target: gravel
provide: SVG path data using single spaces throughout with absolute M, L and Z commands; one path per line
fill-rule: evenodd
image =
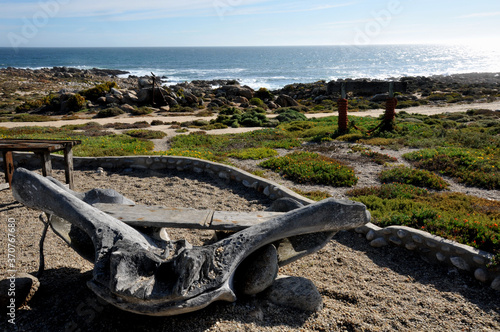
M 353 232 L 341 232 L 322 250 L 280 269 L 280 275 L 305 276 L 314 282 L 323 297 L 324 307 L 320 312 L 309 313 L 274 305 L 259 296 L 240 298 L 234 303 L 218 302 L 200 311 L 173 317 L 147 317 L 124 312 L 98 300 L 85 284 L 92 276 L 93 265 L 80 257 L 50 231 L 44 244 L 46 270 L 40 279 L 41 285 L 32 301 L 17 312 L 16 325 L 18 331 L 264 331 L 386 331 L 390 330 L 411 331 L 500 331 L 500 300 L 498 292 L 482 285 L 471 276 L 462 274 L 455 269 L 427 264 L 413 253 L 392 247 L 372 248 L 364 238 Z M 99 176 L 94 170 L 77 170 L 75 174 L 76 189 L 81 192 L 94 188 L 113 188 L 140 204 L 246 211 L 264 210 L 271 202 L 263 195 L 218 179 L 179 172 L 136 171 L 132 172 L 109 172 Z M 38 219 L 39 211 L 27 209 L 14 200 L 9 190 L 0 192 L 0 212 L 3 228 L 1 239 L 0 261 L 7 262 L 7 238 L 6 221 L 10 218 L 16 219 L 16 256 L 18 272 L 36 273 L 38 266 L 38 244 L 43 226 Z M 185 238 L 197 246 L 214 240 L 212 231 L 169 230 L 172 239 Z M 13 326 L 1 320 L 0 330 L 13 330 Z M 57 169 L 55 177 L 62 180 L 65 174 Z M 0 269 L 3 276 L 6 271 L 6 264 L 2 263 Z

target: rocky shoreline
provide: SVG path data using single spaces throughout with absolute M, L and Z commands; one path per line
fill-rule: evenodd
M 59 67 L 36 69 L 20 69 L 8 67 L 0 70 L 0 104 L 3 114 L 26 113 L 56 116 L 68 116 L 83 110 L 92 117 L 101 110 L 114 109 L 110 114 L 146 112 L 167 113 L 183 113 L 218 112 L 221 108 L 234 107 L 245 110 L 262 109 L 266 112 L 273 112 L 281 108 L 294 108 L 300 112 L 335 111 L 336 101 L 340 96 L 340 80 L 328 82 L 320 81 L 313 83 L 294 83 L 272 91 L 262 88 L 257 90 L 241 85 L 235 79 L 186 82 L 168 86 L 168 78 L 125 76 L 128 72 L 109 69 L 82 69 Z M 419 77 L 405 77 L 393 80 L 397 83 L 396 96 L 400 108 L 422 105 L 438 105 L 477 102 L 492 102 L 500 99 L 500 73 L 470 73 L 445 76 Z M 349 86 L 348 96 L 352 101 L 351 106 L 353 111 L 382 108 L 388 96 L 389 81 L 365 79 L 345 80 Z M 117 82 L 116 86 L 106 89 L 99 95 L 89 94 L 88 90 L 103 82 Z M 148 107 L 147 111 L 137 111 L 142 107 Z M 75 101 L 75 95 L 83 96 Z

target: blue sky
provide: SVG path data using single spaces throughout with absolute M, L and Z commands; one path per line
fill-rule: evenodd
M 27 47 L 176 46 L 260 46 L 303 45 L 347 45 L 437 43 L 475 43 L 500 48 L 500 0 L 459 1 L 443 0 L 373 0 L 369 1 L 343 0 L 338 1 L 308 0 L 295 1 L 269 0 L 133 0 L 0 0 L 0 47 Z

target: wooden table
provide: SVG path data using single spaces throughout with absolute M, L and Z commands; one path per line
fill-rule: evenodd
M 64 161 L 66 182 L 69 186 L 70 190 L 74 188 L 73 179 L 73 156 L 72 147 L 82 143 L 78 140 L 35 140 L 13 139 L 2 139 L 0 142 L 0 150 L 3 154 L 3 158 L 6 182 L 11 186 L 13 171 L 14 173 L 13 152 L 33 152 L 40 157 L 42 165 L 42 172 L 43 176 L 51 176 L 52 172 L 52 166 L 50 157 L 50 153 L 60 151 L 64 151 Z

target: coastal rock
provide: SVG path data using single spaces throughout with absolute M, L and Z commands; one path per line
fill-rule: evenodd
M 264 292 L 264 297 L 271 302 L 277 305 L 289 307 L 305 311 L 320 311 L 323 306 L 322 298 L 319 292 L 313 282 L 305 278 L 299 277 L 279 276 L 274 282 L 270 288 Z
M 233 102 L 240 104 L 246 104 L 250 101 L 246 98 L 241 96 L 238 96 L 233 99 Z
M 271 103 L 270 101 L 267 105 L 269 109 L 276 109 L 280 107 L 276 104 L 277 103 L 271 101 Z
M 371 102 L 384 102 L 389 98 L 389 94 L 387 93 L 383 93 L 381 94 L 377 94 L 375 95 L 371 98 L 370 99 Z
M 190 105 L 197 105 L 198 103 L 198 99 L 194 94 L 190 93 L 185 93 L 184 96 L 183 100 L 185 104 Z
M 267 245 L 251 255 L 239 266 L 238 271 L 235 277 L 235 282 L 236 288 L 246 295 L 254 295 L 263 291 L 273 284 L 278 272 L 279 267 L 278 264 L 278 254 L 275 245 Z
M 130 113 L 134 111 L 135 110 L 134 107 L 128 104 L 123 104 L 125 105 L 121 105 L 120 108 L 124 111 L 128 113 Z
M 283 107 L 288 107 L 299 106 L 299 103 L 289 96 L 283 94 L 279 96 L 278 97 L 275 102 L 280 106 Z
M 254 95 L 254 91 L 250 88 L 245 86 L 242 87 L 238 85 L 225 85 L 216 90 L 216 94 L 219 94 L 226 97 L 230 98 L 239 97 L 237 96 L 244 97 L 248 99 L 252 99 Z

